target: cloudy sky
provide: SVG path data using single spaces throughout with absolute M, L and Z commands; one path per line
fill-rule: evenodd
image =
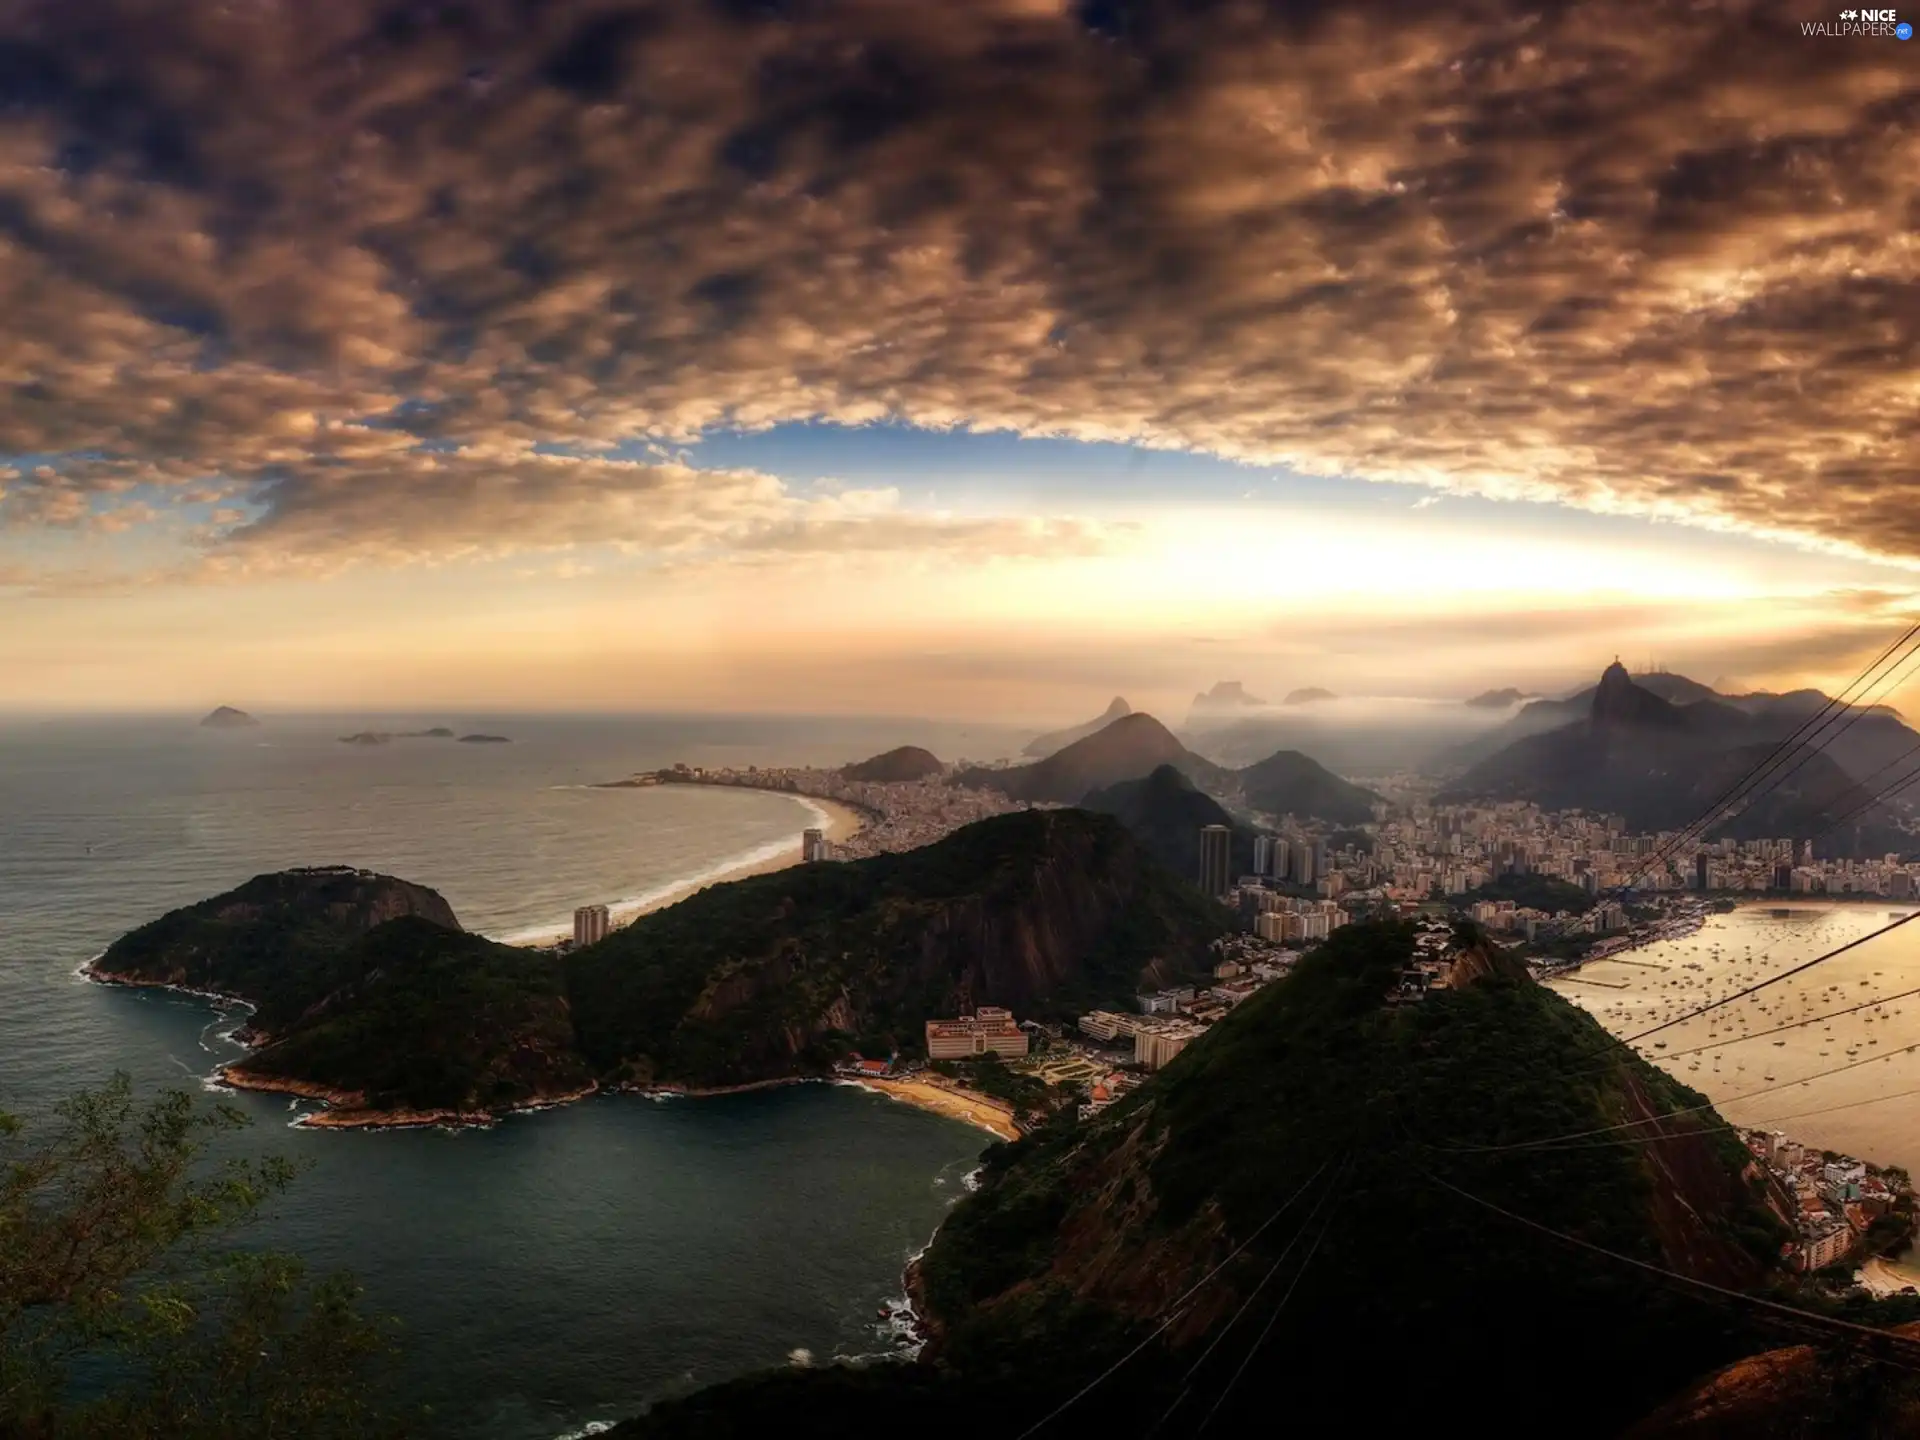
M 1920 541 L 1920 43 L 1802 33 L 1838 11 L 1805 3 L 1284 3 L 1280 0 L 5 0 L 0 35 L 0 708 L 417 708 L 461 703 L 540 708 L 794 710 L 1071 718 L 1115 692 L 1167 709 L 1216 679 L 1424 697 L 1577 684 L 1617 654 L 1747 686 L 1843 681 L 1907 623 Z

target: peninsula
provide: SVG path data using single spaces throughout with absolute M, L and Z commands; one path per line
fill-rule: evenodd
M 390 876 L 338 867 L 265 874 L 230 892 L 168 914 L 120 939 L 88 971 L 106 983 L 173 987 L 254 1007 L 240 1038 L 254 1050 L 221 1072 L 230 1084 L 326 1101 L 325 1125 L 473 1124 L 515 1109 L 551 1105 L 607 1088 L 696 1093 L 823 1077 L 858 1055 L 911 1055 L 924 1046 L 924 1023 L 979 1005 L 1009 1006 L 1023 1017 L 1066 1021 L 1094 1006 L 1125 1007 L 1137 991 L 1196 979 L 1230 917 L 1158 866 L 1115 819 L 1082 811 L 1029 811 L 981 820 L 928 847 L 841 864 L 802 866 L 709 888 L 566 955 L 498 944 L 465 932 L 437 892 Z

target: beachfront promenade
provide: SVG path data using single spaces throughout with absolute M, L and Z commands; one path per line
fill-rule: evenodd
M 857 832 L 832 844 L 832 859 L 848 860 L 915 849 L 935 842 L 973 821 L 1032 807 L 991 790 L 954 787 L 945 774 L 908 782 L 849 781 L 839 770 L 810 767 L 707 768 L 678 765 L 664 769 L 641 773 L 614 784 L 630 788 L 666 784 L 731 786 L 792 794 L 833 803 L 857 812 L 863 822 Z

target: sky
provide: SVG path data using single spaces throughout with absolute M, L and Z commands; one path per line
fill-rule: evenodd
M 0 710 L 642 710 L 916 714 L 1062 724 L 1121 696 L 1174 720 L 1213 682 L 1449 700 L 1487 688 L 1574 689 L 1617 655 L 1739 689 L 1842 684 L 1912 621 L 1920 546 L 1920 48 L 1889 35 L 1805 34 L 1839 14 L 1819 3 L 1567 4 L 1104 0 L 17 0 L 0 7 Z

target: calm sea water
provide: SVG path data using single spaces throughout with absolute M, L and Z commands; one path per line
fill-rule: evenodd
M 1806 1143 L 1920 1173 L 1920 922 L 1897 930 L 1705 1015 L 1666 1028 L 1640 1042 L 1648 1058 L 1709 1097 L 1730 1121 L 1784 1132 Z M 1787 905 L 1755 904 L 1709 920 L 1701 932 L 1584 967 L 1576 979 L 1554 983 L 1566 997 L 1587 1008 L 1616 1035 L 1637 1034 L 1710 1001 L 1722 999 L 1878 929 L 1916 907 L 1899 903 L 1807 900 Z
M 508 1120 L 491 1131 L 327 1134 L 290 1129 L 287 1102 L 271 1095 L 234 1097 L 256 1122 L 236 1144 L 301 1160 L 307 1172 L 252 1238 L 360 1276 L 374 1306 L 403 1322 L 402 1398 L 434 1406 L 442 1433 L 496 1440 L 541 1440 L 635 1412 L 651 1399 L 796 1357 L 883 1353 L 894 1341 L 877 1312 L 956 1196 L 985 1141 L 979 1132 L 854 1089 L 808 1086 L 712 1100 L 659 1102 L 620 1096 Z M 120 1068 L 145 1087 L 197 1083 L 233 1051 L 214 1012 L 193 999 L 88 985 L 72 973 L 122 932 L 169 909 L 286 865 L 348 863 L 384 870 L 441 889 L 468 928 L 503 938 L 555 928 L 579 902 L 633 900 L 703 873 L 791 847 L 813 816 L 797 799 L 744 792 L 590 789 L 591 783 L 665 763 L 838 763 L 905 742 L 979 759 L 1009 751 L 1007 733 L 879 722 L 427 716 L 272 719 L 259 730 L 207 733 L 181 717 L 0 724 L 0 1105 L 29 1115 Z M 505 747 L 413 739 L 371 749 L 338 744 L 340 733 L 439 725 L 511 735 Z

